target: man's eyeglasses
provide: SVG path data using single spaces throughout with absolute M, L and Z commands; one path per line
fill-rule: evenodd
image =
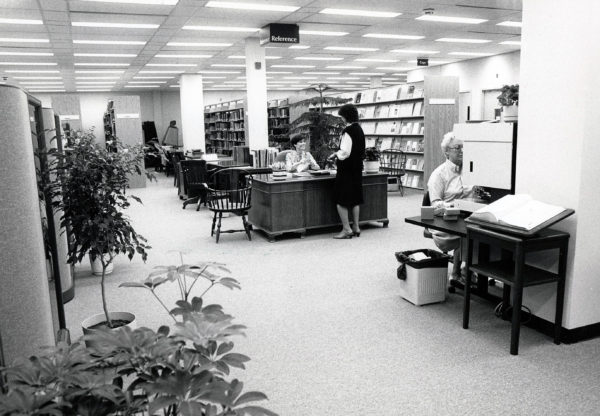
M 448 147 L 448 150 L 453 150 L 458 152 L 462 152 L 463 150 L 463 146 L 451 146 L 453 147 Z

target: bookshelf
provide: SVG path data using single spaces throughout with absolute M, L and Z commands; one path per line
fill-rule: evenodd
M 424 189 L 430 174 L 443 160 L 440 145 L 443 134 L 452 130 L 453 126 L 458 120 L 458 79 L 454 77 L 440 77 L 426 77 L 425 81 L 342 94 L 342 97 L 351 98 L 354 105 L 358 108 L 360 122 L 366 137 L 366 147 L 375 147 L 381 150 L 392 149 L 403 150 L 406 154 L 406 174 L 402 178 L 403 186 L 409 188 Z M 335 115 L 339 106 L 330 107 L 325 110 Z
M 288 143 L 290 139 L 289 134 L 290 112 L 290 107 L 287 99 L 281 99 L 279 100 L 272 100 L 268 102 L 268 124 L 269 146 L 281 149 L 284 143 Z
M 206 153 L 216 153 L 231 156 L 235 146 L 246 146 L 245 134 L 246 118 L 246 104 L 245 100 L 237 100 L 233 101 L 210 105 L 205 107 L 205 125 Z

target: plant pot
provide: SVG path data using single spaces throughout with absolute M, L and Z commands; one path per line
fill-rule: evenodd
M 375 173 L 379 172 L 380 165 L 380 161 L 378 160 L 376 161 L 365 161 L 364 164 L 365 172 L 368 173 Z
M 85 319 L 82 323 L 82 328 L 84 335 L 90 335 L 96 332 L 98 329 L 92 329 L 94 326 L 107 320 L 104 313 L 100 313 L 89 317 Z M 135 319 L 135 315 L 131 313 L 127 312 L 109 312 L 110 320 L 125 320 L 130 322 L 128 324 L 124 325 L 132 329 L 136 327 Z M 98 346 L 98 344 L 89 341 L 85 341 L 86 347 Z M 117 330 L 122 327 L 111 329 L 112 331 Z
M 102 264 L 99 257 L 96 257 L 93 261 L 90 254 L 90 259 L 92 270 L 93 275 L 101 276 L 102 274 Z M 112 273 L 114 265 L 112 261 L 108 266 L 107 266 L 105 274 L 109 274 Z
M 509 106 L 503 106 L 502 117 L 502 121 L 506 122 L 510 121 L 514 121 L 518 119 L 518 106 L 516 105 L 513 105 Z

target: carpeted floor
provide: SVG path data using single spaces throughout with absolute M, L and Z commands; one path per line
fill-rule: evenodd
M 600 415 L 600 339 L 569 345 L 554 345 L 550 338 L 524 326 L 521 331 L 520 356 L 509 356 L 510 324 L 494 317 L 492 304 L 474 298 L 470 330 L 462 330 L 462 296 L 453 293 L 445 303 L 416 307 L 399 297 L 394 252 L 417 248 L 433 248 L 433 242 L 422 238 L 422 229 L 404 223 L 404 217 L 417 214 L 422 195 L 415 193 L 402 197 L 395 192 L 388 197 L 389 228 L 365 227 L 360 238 L 332 240 L 333 232 L 312 233 L 301 239 L 291 235 L 271 244 L 257 231 L 250 243 L 244 233 L 224 234 L 218 246 L 210 236 L 211 214 L 205 207 L 196 213 L 194 205 L 183 211 L 171 179 L 159 174 L 158 181 L 133 193 L 145 202 L 129 209 L 136 228 L 153 246 L 146 264 L 136 257 L 132 262 L 120 257 L 108 282 L 109 309 L 135 312 L 139 327 L 169 324 L 170 319 L 151 296 L 141 289 L 117 288 L 121 282 L 142 279 L 157 265 L 178 264 L 181 251 L 185 261 L 210 260 L 226 263 L 243 286 L 241 292 L 220 288 L 208 293 L 207 301 L 220 303 L 242 323 L 248 326 L 247 337 L 236 340 L 236 350 L 252 357 L 245 371 L 236 375 L 244 381 L 247 389 L 264 391 L 271 400 L 264 405 L 283 416 L 450 415 Z M 101 311 L 98 277 L 92 277 L 86 263 L 77 269 L 76 298 L 66 306 L 67 321 L 74 338 L 81 334 L 80 323 L 86 316 Z M 240 217 L 224 219 L 223 228 L 241 226 Z M 176 299 L 175 285 L 161 292 L 169 299 Z

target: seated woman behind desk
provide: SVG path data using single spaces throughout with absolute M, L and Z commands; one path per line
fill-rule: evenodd
M 286 154 L 286 170 L 289 172 L 302 172 L 310 169 L 319 170 L 320 168 L 311 154 L 305 150 L 306 148 L 306 141 L 302 136 L 297 136 L 291 140 L 291 145 L 297 149 Z
M 440 216 L 444 214 L 446 208 L 453 206 L 453 200 L 472 196 L 473 192 L 473 188 L 469 186 L 465 186 L 462 181 L 463 142 L 455 137 L 453 131 L 444 135 L 441 145 L 442 150 L 446 156 L 447 160 L 433 171 L 427 184 L 430 200 L 436 215 Z M 453 278 L 460 279 L 460 257 L 461 241 L 460 237 L 454 236 L 440 231 L 430 230 L 435 244 L 444 252 L 454 250 L 454 259 Z

